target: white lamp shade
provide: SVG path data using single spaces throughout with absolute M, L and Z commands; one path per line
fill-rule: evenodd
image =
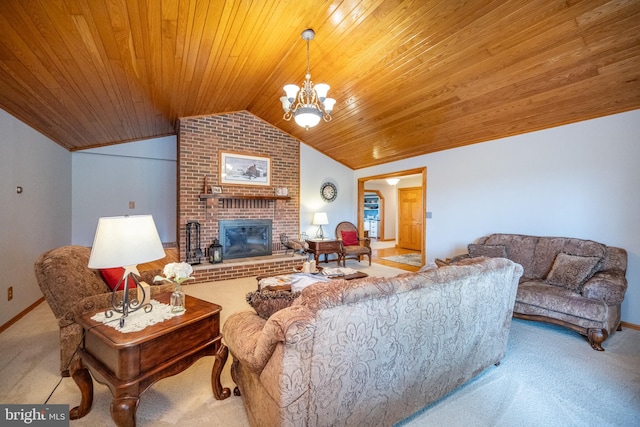
M 279 97 L 282 104 L 283 109 L 285 112 L 289 112 L 291 104 L 286 96 Z
M 95 269 L 133 266 L 163 258 L 166 255 L 156 228 L 155 224 L 151 215 L 137 215 L 137 216 L 103 217 L 99 219 L 89 261 L 88 267 Z
M 308 128 L 316 126 L 319 123 L 323 113 L 316 108 L 312 107 L 303 107 L 297 109 L 294 114 L 294 118 L 297 124 L 303 127 Z
M 332 98 L 326 98 L 323 103 L 326 113 L 329 114 L 331 113 L 336 102 L 336 100 Z
M 327 84 L 321 83 L 320 84 L 316 84 L 314 87 L 317 95 L 320 100 L 320 101 L 324 101 L 327 96 L 328 91 L 331 87 Z
M 312 222 L 313 225 L 327 225 L 328 223 L 328 218 L 326 213 L 324 212 L 318 212 L 314 214 Z
M 295 99 L 299 90 L 298 86 L 294 84 L 288 84 L 284 86 L 284 89 L 287 97 L 289 100 L 291 104 Z

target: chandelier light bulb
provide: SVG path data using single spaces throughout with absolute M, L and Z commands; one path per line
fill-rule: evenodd
M 336 100 L 332 98 L 326 98 L 323 103 L 324 103 L 324 108 L 326 113 L 329 114 L 333 111 L 333 108 L 336 102 Z
M 331 87 L 327 84 L 321 83 L 315 85 L 315 89 L 318 97 L 321 102 L 324 102 L 327 96 L 328 91 Z

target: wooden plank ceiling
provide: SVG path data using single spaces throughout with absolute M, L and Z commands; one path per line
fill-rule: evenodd
M 354 169 L 619 112 L 640 108 L 640 0 L 497 0 L 493 1 L 419 0 L 275 0 L 1 0 L 0 5 L 0 107 L 71 151 L 176 133 L 178 118 L 246 110 L 320 151 Z M 284 84 L 303 82 L 306 63 L 306 45 L 300 34 L 307 27 L 317 32 L 310 46 L 312 81 L 331 84 L 329 95 L 337 100 L 332 120 L 307 131 L 284 119 L 279 99 Z

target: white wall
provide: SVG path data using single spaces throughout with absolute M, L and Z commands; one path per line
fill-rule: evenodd
M 34 263 L 40 254 L 52 248 L 69 244 L 71 233 L 71 157 L 70 153 L 46 137 L 0 109 L 0 198 L 0 248 L 0 325 L 5 324 L 42 296 L 34 274 Z M 13 301 L 7 301 L 7 288 L 13 287 Z M 17 193 L 17 186 L 24 188 L 22 194 Z
M 357 189 L 352 186 L 353 170 L 337 162 L 305 144 L 301 142 L 300 153 L 300 232 L 306 232 L 309 238 L 315 238 L 318 227 L 311 224 L 314 212 L 326 212 L 329 224 L 323 227 L 325 237 L 335 238 L 335 228 L 341 221 L 350 221 L 356 223 L 357 213 L 357 206 L 353 203 L 357 196 Z M 330 203 L 323 201 L 320 195 L 320 188 L 323 183 L 328 181 L 334 183 L 337 188 L 338 194 L 336 200 Z
M 177 200 L 177 183 L 176 161 L 177 145 L 175 136 L 169 136 L 81 151 L 77 151 L 72 154 L 73 205 L 72 222 L 72 244 L 92 246 L 98 219 L 104 216 L 134 215 L 151 214 L 163 243 L 176 242 Z M 129 201 L 135 202 L 135 209 L 129 209 Z
M 640 109 L 628 112 L 531 133 L 421 156 L 375 167 L 357 170 L 353 179 L 427 166 L 427 209 L 434 216 L 427 221 L 426 244 L 428 261 L 466 252 L 466 245 L 484 235 L 496 232 L 591 239 L 609 245 L 625 248 L 628 252 L 627 278 L 629 285 L 622 307 L 622 320 L 640 325 L 640 166 Z

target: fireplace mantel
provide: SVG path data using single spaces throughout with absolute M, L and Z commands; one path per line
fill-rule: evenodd
M 200 194 L 199 196 L 200 200 L 214 199 L 243 200 L 289 200 L 292 198 L 288 196 L 278 196 L 248 195 L 240 195 L 218 194 Z

